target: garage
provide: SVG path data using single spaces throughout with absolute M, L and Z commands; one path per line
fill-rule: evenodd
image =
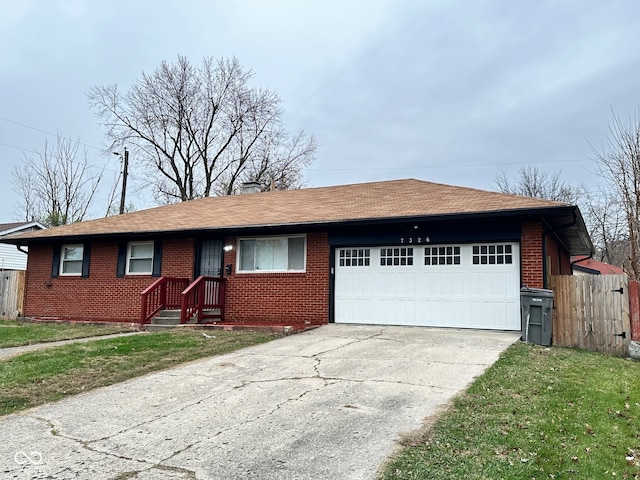
M 335 249 L 335 323 L 429 326 L 505 330 L 520 330 L 520 247 L 518 242 L 493 242 L 491 243 L 341 247 Z

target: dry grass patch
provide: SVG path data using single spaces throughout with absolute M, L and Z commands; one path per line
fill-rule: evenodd
M 205 338 L 200 330 L 175 330 L 171 332 L 151 333 L 60 346 L 21 355 L 0 362 L 0 416 L 59 399 L 98 387 L 117 383 L 131 378 L 193 360 L 226 353 L 249 346 L 273 340 L 275 335 L 262 332 L 233 332 L 217 331 L 213 338 Z

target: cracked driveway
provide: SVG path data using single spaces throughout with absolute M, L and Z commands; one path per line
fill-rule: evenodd
M 497 360 L 499 354 L 519 337 L 518 333 L 428 328 L 338 325 L 333 324 L 251 348 L 165 370 L 0 419 L 0 471 L 3 479 L 292 479 L 373 479 L 384 460 L 395 451 L 400 434 L 418 429 L 424 420 Z

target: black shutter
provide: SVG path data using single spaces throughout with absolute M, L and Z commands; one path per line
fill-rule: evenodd
M 127 248 L 127 243 L 119 243 L 118 245 L 117 262 L 116 277 L 125 277 L 126 260 Z
M 52 264 L 51 273 L 51 278 L 56 278 L 59 276 L 60 268 L 60 262 L 61 246 L 58 245 L 54 245 L 53 248 Z
M 162 240 L 158 240 L 154 242 L 153 264 L 152 277 L 161 277 L 162 253 Z
M 90 265 L 91 249 L 91 244 L 83 244 L 83 254 L 82 269 L 81 278 L 89 278 Z

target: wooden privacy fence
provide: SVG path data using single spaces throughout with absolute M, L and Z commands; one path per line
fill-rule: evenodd
M 564 275 L 551 277 L 551 287 L 554 293 L 553 324 L 552 328 L 553 344 L 557 346 L 578 348 L 626 357 L 631 336 L 628 280 L 626 275 Z
M 26 271 L 0 271 L 0 318 L 14 318 L 19 315 L 23 315 L 24 310 Z

